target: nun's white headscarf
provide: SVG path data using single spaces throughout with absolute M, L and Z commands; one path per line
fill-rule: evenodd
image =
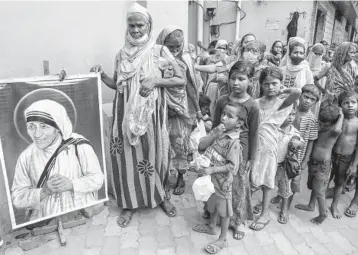
M 32 104 L 26 109 L 24 113 L 26 121 L 27 122 L 33 121 L 37 121 L 42 122 L 60 130 L 64 140 L 67 140 L 71 135 L 73 131 L 73 126 L 69 118 L 65 107 L 58 103 L 52 100 L 44 99 L 46 100 L 41 100 L 37 101 Z

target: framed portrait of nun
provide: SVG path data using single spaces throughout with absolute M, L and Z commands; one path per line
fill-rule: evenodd
M 5 186 L 11 224 L 13 229 L 22 227 L 49 219 L 107 201 L 107 180 L 103 134 L 101 85 L 99 74 L 87 74 L 66 77 L 64 81 L 59 81 L 59 76 L 48 76 L 35 78 L 6 80 L 0 81 L 0 168 L 3 174 L 4 183 L 0 184 Z

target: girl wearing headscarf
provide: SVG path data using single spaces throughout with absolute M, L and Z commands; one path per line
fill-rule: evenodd
M 350 42 L 344 42 L 338 46 L 333 58 L 331 65 L 323 70 L 315 76 L 315 80 L 319 80 L 324 77 L 328 77 L 327 78 L 326 84 L 324 89 L 328 92 L 323 96 L 322 102 L 328 100 L 332 102 L 336 103 L 339 94 L 344 91 L 355 90 L 354 85 L 355 79 L 358 74 L 358 67 L 355 63 L 353 59 L 356 52 L 356 48 L 354 44 Z
M 171 26 L 162 30 L 157 39 L 157 44 L 160 45 L 166 46 L 174 56 L 176 61 L 178 64 L 183 75 L 186 76 L 186 86 L 182 87 L 168 88 L 166 91 L 166 97 L 168 104 L 168 127 L 171 146 L 174 151 L 171 161 L 171 166 L 178 171 L 178 177 L 176 185 L 172 194 L 181 195 L 185 192 L 185 182 L 183 176 L 189 168 L 189 161 L 188 157 L 190 153 L 189 148 L 189 138 L 192 127 L 195 123 L 197 118 L 202 118 L 202 116 L 199 105 L 199 94 L 193 61 L 187 50 L 184 50 L 184 37 L 183 32 L 179 27 Z
M 154 208 L 160 205 L 166 214 L 171 217 L 176 216 L 176 209 L 165 195 L 169 170 L 169 150 L 170 144 L 167 129 L 167 112 L 166 99 L 163 94 L 166 88 L 181 87 L 185 86 L 185 80 L 176 61 L 167 48 L 156 44 L 152 35 L 152 17 L 146 9 L 135 2 L 127 13 L 127 29 L 124 46 L 115 57 L 114 78 L 108 77 L 99 65 L 92 67 L 92 71 L 100 72 L 102 81 L 109 87 L 116 91 L 113 107 L 113 128 L 111 136 L 111 144 L 113 148 L 111 156 L 115 194 L 118 206 L 124 209 L 117 222 L 122 227 L 127 227 L 136 209 L 145 207 Z M 171 65 L 171 78 L 163 78 L 163 73 L 166 65 Z
M 269 53 L 268 53 L 266 57 L 269 65 L 272 66 L 276 66 L 278 67 L 282 58 L 283 48 L 283 43 L 279 40 L 278 40 L 274 42 Z
M 282 72 L 284 77 L 283 84 L 286 88 L 294 87 L 299 88 L 303 87 L 306 84 L 313 84 L 313 76 L 308 63 L 304 58 L 305 54 L 305 44 L 303 38 L 295 37 L 290 39 L 288 52 L 286 55 L 286 65 L 281 67 Z
M 248 89 L 248 94 L 254 99 L 256 99 L 260 97 L 260 86 L 259 79 L 261 72 L 264 68 L 268 67 L 268 65 L 264 58 L 266 49 L 265 45 L 259 41 L 256 40 L 249 43 L 243 48 L 242 55 L 242 59 L 254 65 L 255 71 L 255 73 L 252 79 L 250 85 Z
M 27 133 L 33 141 L 21 154 L 17 161 L 14 178 L 11 190 L 12 200 L 14 207 L 20 209 L 26 209 L 26 220 L 30 221 L 50 216 L 61 214 L 85 207 L 94 203 L 97 199 L 97 191 L 103 186 L 104 178 L 99 161 L 89 141 L 82 136 L 73 132 L 73 128 L 72 123 L 67 114 L 65 107 L 55 101 L 49 100 L 40 100 L 33 103 L 24 110 L 24 117 L 26 121 Z
M 330 65 L 324 61 L 323 62 L 323 57 L 325 53 L 325 47 L 320 43 L 316 43 L 318 44 L 313 45 L 306 59 L 310 67 L 310 69 L 313 75 L 314 76 L 321 72 L 322 70 L 327 68 Z M 320 103 L 321 99 L 320 99 L 313 108 L 312 111 L 318 116 L 320 105 Z M 319 85 L 323 88 L 325 88 L 325 86 L 326 78 L 324 78 L 319 81 Z

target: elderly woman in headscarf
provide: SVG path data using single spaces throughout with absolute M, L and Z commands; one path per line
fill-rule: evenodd
M 73 132 L 73 127 L 66 110 L 64 106 L 52 100 L 40 100 L 33 103 L 25 109 L 24 116 L 26 123 L 27 133 L 33 142 L 22 152 L 17 161 L 14 178 L 11 190 L 13 204 L 15 208 L 27 209 L 26 219 L 29 221 L 69 212 L 75 209 L 80 209 L 92 204 L 97 200 L 97 192 L 103 185 L 104 178 L 99 161 L 89 141 L 82 136 Z
M 313 76 L 308 63 L 305 59 L 305 40 L 299 37 L 293 37 L 289 39 L 288 51 L 285 57 L 286 57 L 285 64 L 283 63 L 284 61 L 281 62 L 281 70 L 284 76 L 283 85 L 287 88 L 295 87 L 300 88 L 307 84 L 313 84 Z
M 180 68 L 183 75 L 186 76 L 186 86 L 183 87 L 167 88 L 166 93 L 166 98 L 168 105 L 168 120 L 169 134 L 171 146 L 174 151 L 171 161 L 171 166 L 178 171 L 178 178 L 174 189 L 173 194 L 178 195 L 182 195 L 185 190 L 185 182 L 183 176 L 189 168 L 189 161 L 188 157 L 191 153 L 189 147 L 189 139 L 192 127 L 195 123 L 197 118 L 202 118 L 202 116 L 199 105 L 199 94 L 197 80 L 194 67 L 194 63 L 190 55 L 187 50 L 184 50 L 184 33 L 179 27 L 171 26 L 162 30 L 157 39 L 157 44 L 160 45 L 166 46 L 173 55 Z
M 338 46 L 333 58 L 332 62 L 330 66 L 323 69 L 315 76 L 315 80 L 317 81 L 324 77 L 328 78 L 324 89 L 325 94 L 323 97 L 322 102 L 328 100 L 326 103 L 337 103 L 337 99 L 339 94 L 344 91 L 356 90 L 355 85 L 354 87 L 355 80 L 358 75 L 358 68 L 357 64 L 353 60 L 356 52 L 356 48 L 354 44 L 350 42 L 344 42 Z
M 111 143 L 116 150 L 112 150 L 111 156 L 115 193 L 118 206 L 124 209 L 117 222 L 122 227 L 128 226 L 136 209 L 145 207 L 154 208 L 160 205 L 166 214 L 171 217 L 176 216 L 176 208 L 169 202 L 169 196 L 165 196 L 167 189 L 167 181 L 169 173 L 169 150 L 170 144 L 167 129 L 167 112 L 166 99 L 163 94 L 166 88 L 181 87 L 185 86 L 185 80 L 175 59 L 166 47 L 156 45 L 152 33 L 152 17 L 146 9 L 135 2 L 127 13 L 127 29 L 124 46 L 115 57 L 114 78 L 107 76 L 98 64 L 90 70 L 100 72 L 102 81 L 109 87 L 116 91 L 113 107 L 114 118 L 111 139 Z M 172 69 L 168 70 L 169 64 Z

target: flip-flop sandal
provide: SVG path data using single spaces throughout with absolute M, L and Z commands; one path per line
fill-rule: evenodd
M 345 211 L 344 213 L 345 215 L 346 216 L 350 218 L 352 218 L 356 217 L 357 212 L 356 210 L 352 210 L 349 206 Z
M 203 233 L 211 235 L 216 235 L 216 231 L 209 226 L 210 225 L 204 224 L 197 224 L 199 225 L 195 225 L 192 229 L 197 232 L 202 233 Z
M 267 222 L 255 222 L 250 225 L 250 228 L 255 231 L 260 231 L 264 229 L 270 222 L 270 220 L 265 221 Z M 257 225 L 263 226 L 261 227 L 257 227 Z
M 165 214 L 169 217 L 175 217 L 177 215 L 177 211 L 175 206 L 172 204 L 171 204 L 169 200 L 164 200 L 160 205 L 160 206 L 163 210 Z M 171 206 L 171 208 L 168 209 L 168 204 L 170 208 Z
M 283 224 L 287 224 L 289 219 L 289 216 L 288 215 L 284 216 L 283 214 L 280 214 L 277 220 L 279 223 Z
M 117 224 L 122 228 L 124 228 L 128 227 L 130 222 L 131 222 L 132 218 L 135 213 L 135 211 L 133 210 L 126 210 L 128 211 L 122 214 L 124 215 L 120 215 L 117 220 Z
M 206 246 L 205 249 L 209 254 L 215 254 L 219 252 L 225 247 L 227 246 L 227 241 L 217 240 L 213 242 Z
M 261 214 L 262 209 L 262 205 L 260 204 L 256 205 L 255 205 L 253 209 L 253 213 L 256 215 Z
M 240 240 L 244 238 L 246 234 L 246 233 L 242 231 L 237 228 L 234 230 L 233 238 L 236 240 Z
M 185 181 L 182 179 L 180 179 L 178 178 L 177 182 L 174 188 L 173 193 L 175 195 L 180 195 L 184 194 L 185 190 Z

